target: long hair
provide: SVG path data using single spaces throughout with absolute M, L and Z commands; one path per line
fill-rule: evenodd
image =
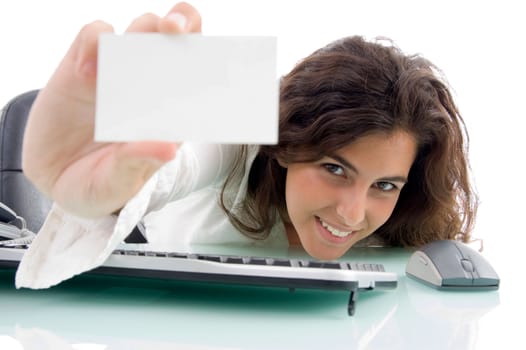
M 473 226 L 477 207 L 477 198 L 470 182 L 468 157 L 468 136 L 465 126 L 442 74 L 431 62 L 418 55 L 406 55 L 389 41 L 371 41 L 356 36 L 341 39 L 318 50 L 297 64 L 292 71 L 281 79 L 279 113 L 279 141 L 277 145 L 262 146 L 250 170 L 247 197 L 236 215 L 222 202 L 223 207 L 234 226 L 247 235 L 257 239 L 265 239 L 279 216 L 286 217 L 285 192 L 286 170 L 278 164 L 277 158 L 287 163 L 316 161 L 364 136 L 376 133 L 388 134 L 397 131 L 405 131 L 414 136 L 417 142 L 417 155 L 409 173 L 408 183 L 403 188 L 395 208 L 388 221 L 374 233 L 387 244 L 411 246 L 424 244 L 432 240 L 459 238 L 467 242 Z M 228 180 L 223 189 L 223 194 L 229 184 Z

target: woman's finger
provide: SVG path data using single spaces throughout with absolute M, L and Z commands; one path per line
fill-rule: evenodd
M 75 41 L 74 47 L 76 48 L 75 58 L 77 70 L 83 77 L 94 78 L 96 77 L 96 70 L 98 51 L 98 46 L 99 36 L 101 33 L 114 31 L 113 27 L 108 23 L 101 21 L 96 21 L 84 26 L 80 31 Z
M 158 30 L 163 33 L 180 33 L 201 32 L 201 17 L 198 11 L 191 5 L 185 2 L 182 2 L 177 4 L 169 11 L 167 15 L 160 20 Z
M 155 14 L 151 13 L 147 13 L 138 17 L 132 21 L 126 30 L 126 32 L 157 32 L 159 25 L 160 17 Z

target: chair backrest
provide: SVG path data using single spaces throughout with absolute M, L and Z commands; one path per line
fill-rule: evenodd
M 12 209 L 20 216 L 25 218 L 28 227 L 32 232 L 37 232 L 43 223 L 51 207 L 51 201 L 35 188 L 22 172 L 21 159 L 23 139 L 28 114 L 37 94 L 39 90 L 33 90 L 20 95 L 12 99 L 2 110 L 0 120 L 0 201 L 8 206 Z

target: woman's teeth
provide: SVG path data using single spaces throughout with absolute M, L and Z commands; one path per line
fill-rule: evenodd
M 354 231 L 340 231 L 337 229 L 332 227 L 320 219 L 321 225 L 325 228 L 333 235 L 339 237 L 345 237 L 351 234 Z

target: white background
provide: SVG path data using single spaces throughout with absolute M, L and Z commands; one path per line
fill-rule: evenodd
M 406 52 L 423 54 L 441 68 L 448 78 L 471 135 L 471 163 L 481 202 L 475 235 L 485 240 L 485 254 L 497 269 L 504 284 L 520 284 L 509 267 L 513 264 L 524 265 L 523 259 L 526 230 L 523 223 L 526 193 L 524 158 L 526 84 L 524 38 L 526 31 L 523 11 L 519 1 L 415 1 L 407 0 L 365 1 L 335 0 L 313 1 L 271 0 L 233 1 L 197 0 L 192 2 L 202 13 L 204 34 L 233 35 L 278 35 L 278 70 L 280 74 L 287 72 L 297 60 L 330 41 L 348 35 L 361 34 L 367 37 L 384 36 L 391 38 Z M 163 15 L 175 2 L 164 0 L 84 0 L 80 1 L 40 0 L 3 0 L 0 4 L 0 105 L 21 92 L 43 86 L 83 23 L 98 19 L 112 23 L 118 32 L 123 31 L 133 17 L 147 11 Z M 496 312 L 496 316 L 481 320 L 481 328 L 489 329 L 501 327 L 506 315 Z M 501 300 L 521 300 L 520 291 L 509 287 L 501 292 Z M 481 345 L 485 337 L 484 332 L 480 331 Z

